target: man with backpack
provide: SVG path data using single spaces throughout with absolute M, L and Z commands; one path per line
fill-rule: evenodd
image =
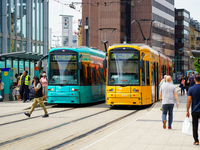
M 34 84 L 33 82 L 35 92 L 34 93 L 34 99 L 31 110 L 28 112 L 24 112 L 25 115 L 29 117 L 30 117 L 32 113 L 39 102 L 40 105 L 43 109 L 45 113 L 42 117 L 45 118 L 45 117 L 49 117 L 49 115 L 43 102 L 44 93 L 42 91 L 42 84 L 40 82 L 38 77 L 36 75 L 34 78 Z

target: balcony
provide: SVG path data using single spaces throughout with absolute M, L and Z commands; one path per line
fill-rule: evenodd
M 196 50 L 200 50 L 200 47 L 196 47 Z
M 191 45 L 190 49 L 193 50 L 195 49 L 195 45 Z
M 200 41 L 200 37 L 196 37 L 196 40 L 199 41 Z

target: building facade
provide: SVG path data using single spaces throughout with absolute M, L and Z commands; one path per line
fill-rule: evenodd
M 195 70 L 194 63 L 194 58 L 191 52 L 191 50 L 199 50 L 200 52 L 200 22 L 196 21 L 198 20 L 193 20 L 191 17 L 190 22 L 190 65 L 191 63 L 190 68 L 190 70 Z
M 103 37 L 103 41 L 107 40 L 111 33 L 113 31 L 108 29 L 107 30 L 103 30 L 103 36 L 100 31 L 97 30 L 100 28 L 116 28 L 115 32 L 112 35 L 109 41 L 108 40 L 108 45 L 110 45 L 114 43 L 122 43 L 124 40 L 125 35 L 127 38 L 127 42 L 131 41 L 131 10 L 131 0 L 127 0 L 127 2 L 125 3 L 121 3 L 121 0 L 115 0 L 115 3 L 111 3 L 112 1 L 113 0 L 109 0 L 105 2 L 96 3 L 98 2 L 95 0 L 90 0 L 89 4 L 87 0 L 83 0 L 82 9 L 83 13 L 82 14 L 82 45 L 85 45 L 91 47 L 95 47 L 99 49 L 104 51 L 104 45 L 102 44 L 102 35 Z
M 150 1 L 144 1 L 141 3 L 135 3 L 135 7 L 131 9 L 131 16 L 132 20 L 136 20 L 145 19 L 154 20 L 152 25 L 151 34 L 150 31 L 150 22 L 140 22 L 143 32 L 147 39 L 150 35 L 150 39 L 148 42 L 149 46 L 150 45 L 156 50 L 162 53 L 163 53 L 172 59 L 174 58 L 174 0 L 152 0 Z M 131 26 L 131 42 L 134 43 L 144 43 L 144 40 L 138 27 L 137 23 L 133 23 Z
M 175 66 L 177 73 L 185 73 L 188 69 L 189 71 L 190 65 L 190 58 L 189 54 L 190 48 L 190 14 L 187 10 L 183 9 L 175 9 Z
M 158 51 L 162 52 L 168 56 L 173 59 L 174 57 L 174 0 L 158 0 L 136 1 L 126 1 L 118 0 L 113 4 L 111 0 L 103 4 L 101 2 L 97 7 L 95 1 L 96 0 L 90 0 L 91 3 L 83 4 L 83 17 L 82 15 L 83 28 L 82 37 L 83 45 L 96 47 L 104 51 L 104 46 L 101 41 L 101 33 L 97 32 L 98 28 L 116 28 L 116 31 L 111 37 L 108 44 L 110 45 L 114 43 L 123 43 L 126 35 L 126 43 L 145 43 L 144 39 L 137 24 L 135 20 L 145 19 L 154 20 L 153 25 L 151 32 L 150 31 L 150 22 L 140 22 L 141 27 L 146 38 L 150 37 L 148 44 Z M 107 30 L 107 39 L 109 35 L 110 35 L 111 31 Z M 87 24 L 88 22 L 89 29 L 84 28 Z M 105 34 L 103 38 L 105 39 Z
M 1 0 L 0 3 L 0 54 L 3 54 L 16 52 L 20 52 L 24 51 L 36 55 L 42 55 L 48 53 L 48 28 L 49 21 L 48 17 L 49 11 L 49 4 L 48 0 Z M 23 59 L 17 58 L 19 59 L 8 59 L 2 60 L 1 58 L 0 64 L 0 68 L 18 68 L 14 70 L 17 73 L 21 72 L 25 69 L 30 71 L 30 74 L 34 75 L 33 71 L 36 62 L 30 59 Z

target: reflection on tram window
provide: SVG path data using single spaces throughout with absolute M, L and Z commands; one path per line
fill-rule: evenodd
M 127 52 L 110 52 L 110 57 L 109 70 L 109 74 L 108 78 L 109 82 L 107 83 L 110 85 L 123 85 L 121 84 L 128 85 L 139 85 L 139 53 L 137 52 L 125 53 Z
M 49 85 L 59 84 L 60 85 L 72 84 L 74 85 L 78 84 L 77 79 L 77 62 L 76 55 L 74 54 L 59 55 L 55 54 L 56 55 L 51 55 L 50 60 L 50 73 L 49 71 L 50 77 Z

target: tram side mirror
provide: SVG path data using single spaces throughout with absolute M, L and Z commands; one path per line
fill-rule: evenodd
M 42 61 L 40 60 L 38 64 L 38 68 L 41 69 L 42 67 Z
M 144 63 L 144 61 L 142 60 L 140 60 L 140 69 L 143 69 Z
M 103 68 L 107 68 L 107 60 L 105 58 L 103 61 Z

